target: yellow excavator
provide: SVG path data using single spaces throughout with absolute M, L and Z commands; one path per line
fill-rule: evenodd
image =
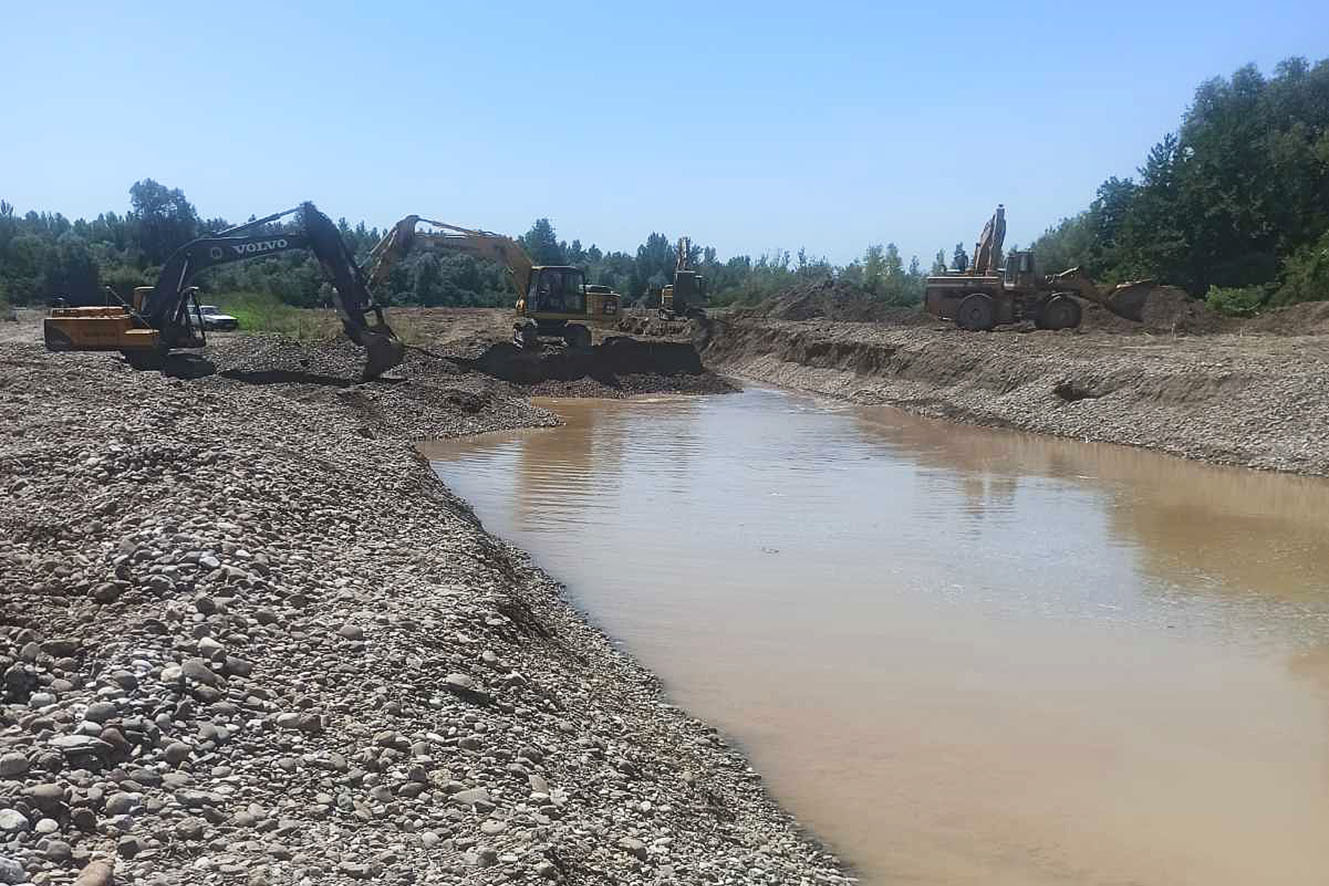
M 119 351 L 135 369 L 161 369 L 172 350 L 202 348 L 207 341 L 192 278 L 209 267 L 305 248 L 314 254 L 333 282 L 337 308 L 347 337 L 368 350 L 363 378 L 370 380 L 403 361 L 404 347 L 387 324 L 380 306 L 373 300 L 353 256 L 333 222 L 308 201 L 295 208 L 195 239 L 178 248 L 165 262 L 154 286 L 136 288 L 132 301 L 100 307 L 58 307 L 44 320 L 44 339 L 48 351 Z M 263 229 L 265 225 L 291 215 L 298 215 L 298 230 L 275 233 Z
M 621 309 L 621 297 L 608 286 L 587 285 L 582 268 L 564 265 L 535 265 L 518 242 L 507 236 L 491 232 L 464 228 L 410 214 L 394 225 L 373 249 L 366 264 L 368 285 L 374 292 L 386 282 L 394 265 L 407 255 L 413 244 L 434 246 L 492 260 L 504 266 L 512 276 L 517 295 L 513 342 L 517 347 L 535 349 L 543 339 L 561 339 L 571 348 L 589 348 L 592 343 L 591 327 L 610 328 L 616 326 Z M 434 227 L 432 231 L 416 231 L 421 222 Z
M 661 291 L 660 317 L 665 320 L 676 320 L 681 318 L 700 319 L 706 316 L 704 307 L 707 295 L 706 280 L 699 272 L 690 267 L 691 249 L 690 237 L 684 236 L 678 240 L 676 251 L 676 267 L 672 283 L 664 286 Z

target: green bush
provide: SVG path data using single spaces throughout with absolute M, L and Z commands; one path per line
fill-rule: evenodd
M 1282 283 L 1273 298 L 1273 304 L 1284 305 L 1299 302 L 1329 300 L 1329 231 L 1325 231 L 1315 243 L 1302 247 L 1284 260 L 1282 271 Z
M 241 292 L 217 296 L 213 302 L 224 312 L 237 318 L 242 331 L 278 333 L 295 339 L 319 339 L 335 335 L 341 325 L 334 311 L 296 308 L 281 301 L 277 296 L 266 293 Z
M 1268 287 L 1263 285 L 1241 287 L 1228 287 L 1210 286 L 1205 301 L 1209 308 L 1219 313 L 1231 316 L 1246 317 L 1253 316 L 1268 302 L 1269 292 Z

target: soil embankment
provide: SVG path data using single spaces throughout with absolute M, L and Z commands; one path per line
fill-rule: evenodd
M 440 484 L 409 441 L 555 422 L 516 389 L 443 356 L 413 355 L 396 382 L 354 385 L 360 351 L 235 336 L 165 374 L 135 372 L 107 355 L 48 354 L 31 341 L 0 345 L 0 882 L 66 883 L 91 860 L 105 859 L 122 883 L 585 883 L 842 882 L 841 870 L 766 796 L 759 778 L 717 732 L 670 705 L 656 680 L 575 613 L 552 580 L 480 527 L 467 507 Z
M 1323 315 L 1316 304 L 1246 322 L 1222 322 L 1187 305 L 1171 310 L 1165 304 L 1153 309 L 1152 325 L 1118 321 L 1125 328 L 1114 332 L 1095 326 L 1073 332 L 999 330 L 991 333 L 968 333 L 918 314 L 907 323 L 864 323 L 817 319 L 790 321 L 746 314 L 710 320 L 702 333 L 703 358 L 710 367 L 755 380 L 866 403 L 890 404 L 939 418 L 1089 440 L 1141 446 L 1214 462 L 1329 476 L 1329 338 L 1322 335 Z M 1176 328 L 1219 331 L 1201 335 L 1175 335 L 1161 330 Z

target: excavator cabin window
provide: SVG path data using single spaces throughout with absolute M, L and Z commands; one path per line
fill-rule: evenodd
M 585 312 L 585 299 L 582 273 L 578 269 L 562 268 L 541 268 L 532 283 L 527 301 L 534 304 L 535 310 L 540 312 L 581 314 Z

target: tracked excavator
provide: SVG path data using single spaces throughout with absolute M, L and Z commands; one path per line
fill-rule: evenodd
M 519 348 L 536 349 L 543 339 L 562 339 L 571 348 L 590 348 L 592 341 L 591 327 L 611 327 L 617 324 L 622 298 L 606 286 L 586 284 L 583 269 L 564 265 L 535 265 L 518 242 L 502 234 L 464 228 L 411 214 L 395 224 L 372 250 L 367 263 L 367 281 L 374 291 L 386 282 L 394 265 L 407 255 L 413 245 L 431 245 L 492 260 L 504 266 L 512 276 L 518 294 L 513 342 Z M 433 231 L 417 231 L 417 225 L 422 222 L 433 227 Z
M 195 287 L 188 284 L 201 271 L 226 263 L 258 258 L 296 249 L 309 249 L 332 279 L 337 309 L 347 337 L 368 350 L 364 378 L 370 380 L 403 361 L 404 347 L 387 324 L 380 306 L 373 300 L 353 256 L 333 222 L 308 201 L 295 208 L 194 239 L 177 249 L 165 262 L 154 286 L 136 288 L 132 302 L 102 307 L 54 308 L 44 322 L 44 338 L 48 351 L 119 351 L 134 369 L 161 368 L 171 350 L 202 348 L 206 340 Z M 263 230 L 264 226 L 291 215 L 298 215 L 299 231 L 274 233 Z
M 1150 280 L 1131 281 L 1104 292 L 1078 266 L 1047 277 L 1039 273 L 1032 251 L 1011 251 L 1000 266 L 1006 226 L 1003 206 L 998 205 L 975 246 L 972 266 L 968 270 L 927 277 L 924 308 L 930 313 L 944 319 L 951 319 L 963 330 L 988 331 L 998 325 L 1032 321 L 1040 328 L 1053 330 L 1079 327 L 1082 317 L 1081 299 L 1101 305 L 1114 314 L 1138 322 L 1153 284 Z
M 685 318 L 704 318 L 707 292 L 705 278 L 698 272 L 690 267 L 691 249 L 690 238 L 684 236 L 679 239 L 676 249 L 676 267 L 672 284 L 662 287 L 660 313 L 661 319 L 669 321 Z

